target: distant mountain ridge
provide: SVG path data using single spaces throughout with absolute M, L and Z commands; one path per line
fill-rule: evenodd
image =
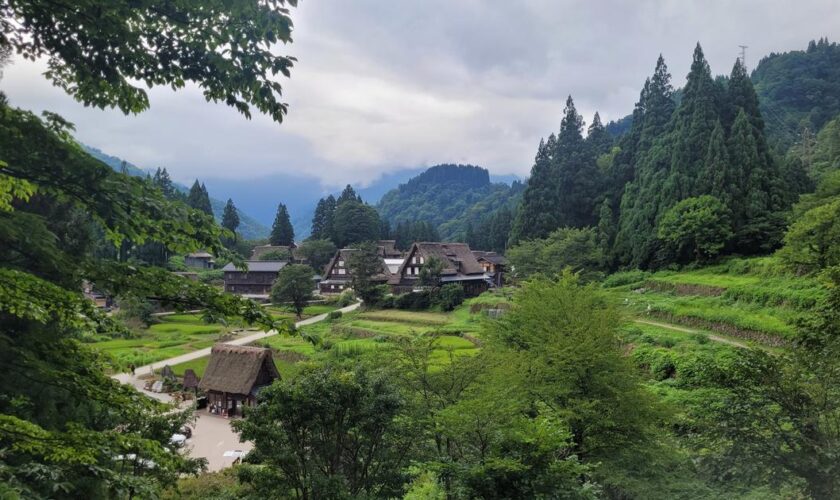
M 82 145 L 83 149 L 89 154 L 109 166 L 116 171 L 121 171 L 124 167 L 128 174 L 133 176 L 142 177 L 155 173 L 149 169 L 145 170 L 129 162 L 118 157 L 109 155 L 96 148 L 85 145 Z M 245 239 L 257 239 L 266 238 L 270 232 L 269 228 L 262 224 L 239 208 L 240 226 L 238 230 Z M 222 214 L 226 202 L 212 197 L 209 197 L 216 221 L 221 221 Z M 185 193 L 189 192 L 189 188 L 181 183 L 172 182 L 178 190 Z
M 417 221 L 428 222 L 435 226 L 444 240 L 455 240 L 463 238 L 470 226 L 475 226 L 502 207 L 515 207 L 522 190 L 523 183 L 515 180 L 511 185 L 501 182 L 492 182 L 488 170 L 478 166 L 468 165 L 442 164 L 430 168 L 385 194 L 376 206 L 381 217 L 389 222 L 393 229 L 399 224 Z

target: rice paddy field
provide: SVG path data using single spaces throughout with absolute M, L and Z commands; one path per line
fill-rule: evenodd
M 159 322 L 137 333 L 136 337 L 105 340 L 91 343 L 92 347 L 107 355 L 110 359 L 114 370 L 122 370 L 127 368 L 129 364 L 140 366 L 208 347 L 219 341 L 233 338 L 232 331 L 242 327 L 235 325 L 206 324 L 198 314 L 175 314 L 158 317 Z
M 300 328 L 294 336 L 277 335 L 261 340 L 254 344 L 272 349 L 276 366 L 282 377 L 294 376 L 305 364 L 332 358 L 352 361 L 361 358 L 374 359 L 378 351 L 385 352 L 393 348 L 400 342 L 417 338 L 433 338 L 435 349 L 431 357 L 432 368 L 443 366 L 455 357 L 476 355 L 481 344 L 480 336 L 481 324 L 487 317 L 484 309 L 498 307 L 509 300 L 505 295 L 488 293 L 480 297 L 471 299 L 455 310 L 447 313 L 427 311 L 383 310 L 357 311 Z M 208 361 L 208 357 L 173 366 L 174 373 L 180 375 L 190 367 L 201 377 Z

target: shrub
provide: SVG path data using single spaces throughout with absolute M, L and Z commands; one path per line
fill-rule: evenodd
M 336 302 L 337 305 L 341 308 L 346 307 L 354 303 L 355 299 L 354 294 L 352 290 L 346 290 L 340 294 Z
M 342 311 L 336 310 L 337 311 L 333 311 L 329 312 L 328 316 L 327 316 L 329 320 L 335 320 L 341 318 L 343 315 Z
M 460 284 L 451 283 L 441 287 L 436 296 L 436 301 L 438 305 L 440 305 L 443 311 L 451 311 L 463 303 L 465 296 L 463 288 Z
M 417 291 L 404 294 L 399 296 L 396 300 L 396 306 L 398 309 L 409 310 L 423 310 L 427 309 L 432 305 L 431 294 L 429 291 L 424 290 L 422 291 Z

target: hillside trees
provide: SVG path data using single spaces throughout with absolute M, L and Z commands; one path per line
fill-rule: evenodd
M 269 238 L 269 244 L 277 246 L 292 246 L 294 243 L 294 229 L 290 220 L 290 216 L 286 207 L 283 203 L 279 203 Z
M 577 111 L 570 95 L 567 99 L 560 130 L 556 136 L 550 136 L 546 142 L 541 141 L 528 185 L 523 196 L 523 201 L 511 235 L 511 242 L 517 242 L 525 239 L 545 237 L 552 231 L 561 227 L 583 227 L 595 224 L 597 217 L 596 207 L 602 198 L 603 179 L 596 163 L 597 156 L 605 151 L 611 142 L 598 117 L 590 129 L 592 140 L 587 143 L 582 134 L 583 120 Z
M 730 229 L 734 234 L 728 250 L 749 254 L 765 252 L 778 245 L 781 235 L 782 221 L 780 214 L 793 200 L 782 191 L 782 175 L 768 149 L 763 133 L 763 124 L 755 92 L 741 62 L 737 61 L 727 82 L 714 81 L 701 48 L 698 44 L 681 101 L 663 132 L 647 145 L 640 140 L 634 179 L 626 187 L 620 206 L 618 229 L 614 251 L 618 263 L 645 268 L 667 260 L 657 227 L 665 213 L 680 201 L 695 196 L 710 195 L 720 200 L 730 212 Z M 670 100 L 668 86 L 657 85 L 658 102 L 666 103 Z M 657 66 L 657 73 L 665 72 L 661 59 Z M 646 90 L 649 101 L 653 87 L 651 83 Z
M 365 241 L 374 241 L 380 239 L 382 228 L 382 223 L 376 209 L 364 202 L 351 186 L 347 185 L 337 200 L 332 194 L 319 200 L 313 217 L 311 239 L 316 240 L 330 240 L 337 248 L 343 248 Z
M 392 234 L 397 232 L 397 227 L 402 225 L 404 231 L 418 229 L 409 227 L 417 223 L 428 223 L 440 238 L 448 241 L 462 239 L 469 226 L 476 227 L 497 211 L 505 207 L 513 209 L 517 204 L 523 188 L 522 183 L 514 181 L 510 186 L 500 182 L 491 182 L 489 171 L 478 166 L 444 164 L 431 167 L 397 188 L 385 193 L 377 206 L 381 218 L 390 224 Z M 430 240 L 425 236 L 415 241 Z

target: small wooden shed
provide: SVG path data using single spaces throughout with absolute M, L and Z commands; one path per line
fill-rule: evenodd
M 211 350 L 211 356 L 207 367 L 198 387 L 208 394 L 208 410 L 226 416 L 240 415 L 243 406 L 255 406 L 258 392 L 280 377 L 273 360 L 271 349 L 227 344 L 215 344 Z

